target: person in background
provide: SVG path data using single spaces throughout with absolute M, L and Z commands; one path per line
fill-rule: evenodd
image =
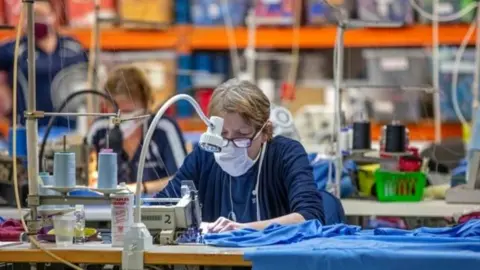
M 209 114 L 224 118 L 222 135 L 224 139 L 221 153 L 209 153 L 197 147 L 187 157 L 174 177 L 164 181 L 164 189 L 156 197 L 169 197 L 180 192 L 182 180 L 192 180 L 197 188 L 202 209 L 202 220 L 208 223 L 209 232 L 220 232 L 244 228 L 262 229 L 274 223 L 283 224 L 291 224 L 300 223 L 306 220 L 317 219 L 324 223 L 324 212 L 321 195 L 315 186 L 312 171 L 306 152 L 299 142 L 282 136 L 272 137 L 272 125 L 270 121 L 270 102 L 263 92 L 255 85 L 249 82 L 232 79 L 215 89 L 209 104 Z
M 34 29 L 36 45 L 36 100 L 37 110 L 49 112 L 54 110 L 51 95 L 51 88 L 52 82 L 60 71 L 65 68 L 77 64 L 87 62 L 87 57 L 80 43 L 73 38 L 61 35 L 57 32 L 58 24 L 56 19 L 57 17 L 52 5 L 49 1 L 35 1 L 34 7 L 35 19 Z M 20 41 L 18 61 L 19 66 L 17 76 L 18 92 L 17 111 L 21 125 L 25 123 L 24 112 L 27 108 L 27 97 L 28 85 L 27 78 L 28 74 L 27 47 L 27 38 L 25 34 Z M 13 87 L 13 69 L 15 45 L 15 41 L 11 40 L 0 45 L 0 71 L 6 72 L 8 76 L 7 86 L 11 90 Z M 69 126 L 69 122 L 66 118 L 58 117 L 53 125 L 64 126 Z M 46 126 L 49 121 L 49 117 L 45 117 L 38 120 L 39 126 Z M 26 22 L 22 28 L 26 30 Z M 74 125 L 73 118 L 70 124 Z
M 182 164 L 186 155 L 185 143 L 178 124 L 172 119 L 164 116 L 159 122 L 153 135 L 145 163 L 144 180 L 142 193 L 156 193 L 164 186 L 163 182 L 156 179 L 172 176 Z M 152 92 L 151 87 L 143 71 L 133 65 L 126 65 L 115 68 L 109 75 L 105 84 L 105 90 L 117 103 L 123 119 L 149 114 L 149 110 L 152 100 Z M 138 163 L 144 137 L 154 116 L 143 119 L 121 122 L 120 128 L 123 140 L 117 153 L 119 158 L 118 169 L 118 181 L 127 183 L 131 190 L 135 192 L 135 185 Z M 87 142 L 95 147 L 98 152 L 107 146 L 107 139 L 112 122 L 107 118 L 99 118 L 93 123 L 87 136 Z
M 8 115 L 11 110 L 12 104 L 11 91 L 7 85 L 7 78 L 6 74 L 4 74 L 0 73 L 0 140 L 4 139 L 6 140 L 8 136 L 9 122 Z

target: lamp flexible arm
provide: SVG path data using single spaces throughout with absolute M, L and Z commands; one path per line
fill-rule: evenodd
M 134 220 L 135 223 L 141 223 L 141 202 L 141 186 L 143 178 L 143 174 L 145 163 L 145 161 L 151 139 L 158 123 L 161 119 L 168 108 L 175 103 L 180 100 L 185 100 L 189 102 L 195 109 L 197 113 L 203 121 L 207 126 L 212 127 L 213 125 L 211 122 L 203 112 L 200 106 L 195 99 L 188 95 L 184 94 L 181 94 L 174 96 L 165 102 L 158 111 L 153 119 L 145 136 L 139 159 L 138 167 L 137 171 L 136 194 L 135 202 L 136 204 L 136 208 Z
M 57 112 L 62 112 L 69 103 L 75 98 L 81 95 L 85 95 L 89 94 L 96 95 L 102 97 L 110 102 L 113 106 L 116 112 L 118 110 L 118 106 L 116 102 L 108 95 L 99 91 L 93 90 L 87 89 L 89 90 L 83 90 L 75 92 L 69 95 L 63 102 L 58 109 Z M 42 162 L 45 150 L 47 140 L 52 129 L 57 116 L 52 116 L 49 121 L 42 141 L 39 153 L 39 171 L 41 172 L 46 168 L 43 168 L 43 162 Z

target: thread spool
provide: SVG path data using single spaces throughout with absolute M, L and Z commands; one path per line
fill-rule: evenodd
M 353 125 L 353 130 L 352 149 L 357 151 L 364 150 L 370 150 L 371 148 L 371 127 L 370 122 L 364 121 L 360 122 L 354 122 Z
M 54 170 L 55 186 L 58 187 L 71 188 L 75 187 L 76 181 L 76 172 L 75 153 L 67 152 L 56 152 L 54 156 Z
M 58 195 L 58 193 L 53 190 L 47 188 L 44 186 L 53 186 L 55 185 L 55 181 L 54 177 L 47 172 L 43 172 L 38 175 L 41 179 L 43 184 L 39 184 L 39 195 L 42 196 L 51 196 Z M 57 207 L 53 205 L 41 205 L 40 207 L 39 205 L 39 210 L 55 209 Z
M 88 118 L 86 117 L 79 117 L 77 120 L 77 133 L 83 136 L 86 136 L 88 132 Z M 87 109 L 83 106 L 78 108 L 78 113 L 87 113 Z
M 350 142 L 349 129 L 347 128 L 342 128 L 341 131 L 338 142 L 340 144 L 340 148 L 343 154 L 345 155 L 349 154 L 350 150 L 351 150 L 350 146 Z
M 350 151 L 353 147 L 353 129 L 350 125 L 348 128 L 348 137 L 349 141 L 348 143 L 350 144 L 348 144 Z
M 13 155 L 13 132 L 17 132 L 16 133 L 16 151 L 17 157 L 27 157 L 27 135 L 26 128 L 24 127 L 17 127 L 15 131 L 11 128 L 9 129 L 8 136 L 8 144 L 9 156 L 12 157 Z
M 98 189 L 114 189 L 117 187 L 118 179 L 117 170 L 118 172 L 117 165 L 117 154 L 111 149 L 104 149 L 99 153 L 98 160 Z
M 404 125 L 394 123 L 386 126 L 385 131 L 385 152 L 388 153 L 404 153 L 406 150 L 406 142 L 407 144 L 406 135 L 406 129 Z

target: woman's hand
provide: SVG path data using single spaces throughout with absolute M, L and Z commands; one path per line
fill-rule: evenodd
M 223 217 L 220 217 L 214 222 L 207 225 L 208 233 L 218 233 L 235 230 L 247 227 L 243 224 L 235 222 Z

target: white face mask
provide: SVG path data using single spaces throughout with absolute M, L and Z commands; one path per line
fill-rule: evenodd
M 236 147 L 232 141 L 230 141 L 227 146 L 222 148 L 221 152 L 213 154 L 217 163 L 222 169 L 224 171 L 233 177 L 237 177 L 245 174 L 255 163 L 248 155 L 248 148 L 242 148 Z M 252 139 L 252 143 L 258 138 L 266 124 L 266 122 Z
M 120 131 L 121 129 L 123 135 L 123 139 L 125 139 L 131 136 L 136 129 L 145 121 L 143 120 L 128 120 L 130 121 L 125 121 L 120 124 Z M 126 114 L 122 114 L 122 118 L 130 118 L 142 115 L 144 112 L 143 108 Z
M 224 171 L 233 177 L 237 177 L 242 175 L 246 173 L 255 163 L 248 155 L 247 148 L 236 148 L 231 141 L 226 147 L 222 148 L 222 151 L 218 153 L 214 153 L 214 156 L 217 163 L 222 169 Z

